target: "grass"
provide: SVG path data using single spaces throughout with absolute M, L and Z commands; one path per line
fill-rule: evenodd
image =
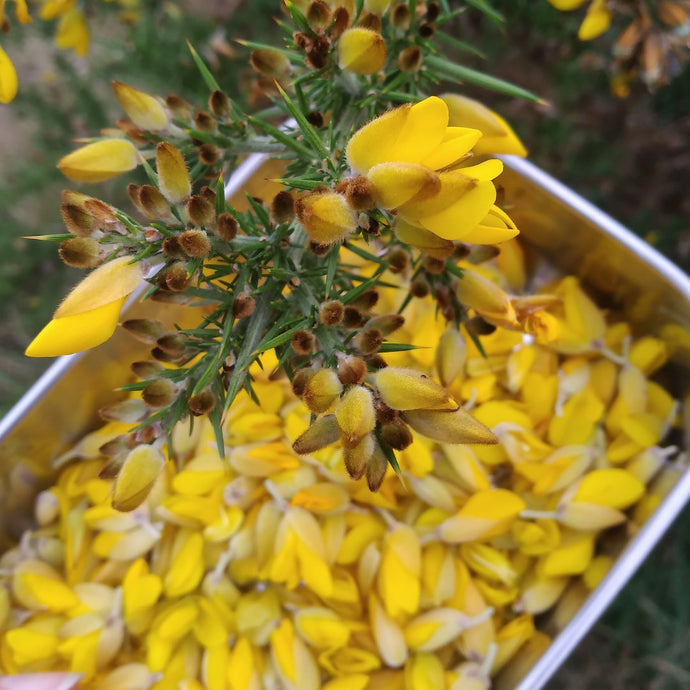
M 687 232 L 687 141 L 690 137 L 690 73 L 687 69 L 671 86 L 652 95 L 637 87 L 626 102 L 611 97 L 604 65 L 610 47 L 608 38 L 587 46 L 574 39 L 579 18 L 557 12 L 544 0 L 501 0 L 494 3 L 506 16 L 508 28 L 501 32 L 472 11 L 457 21 L 460 39 L 478 42 L 487 62 L 471 61 L 467 64 L 515 82 L 542 95 L 551 105 L 545 109 L 470 89 L 468 93 L 487 100 L 511 120 L 527 144 L 533 160 L 651 241 L 681 266 L 690 267 L 690 244 L 682 234 Z M 164 12 L 162 3 L 150 3 L 150 11 L 133 31 L 121 28 L 97 34 L 89 70 L 37 39 L 22 47 L 40 47 L 38 61 L 53 65 L 62 85 L 37 84 L 25 89 L 11 108 L 15 119 L 30 122 L 25 143 L 13 159 L 0 162 L 0 251 L 5 259 L 0 265 L 0 410 L 7 409 L 46 364 L 22 358 L 23 347 L 49 317 L 59 296 L 77 279 L 77 272 L 62 267 L 55 257 L 54 246 L 20 240 L 21 235 L 60 231 L 59 190 L 65 184 L 54 168 L 55 161 L 69 149 L 69 140 L 77 134 L 93 133 L 119 115 L 107 85 L 112 77 L 158 94 L 172 87 L 181 96 L 202 102 L 206 95 L 183 41 L 188 37 L 202 53 L 208 55 L 209 20 Z M 548 686 L 568 690 L 602 689 L 679 690 L 690 687 L 690 588 L 690 514 L 687 510 L 595 628 Z M 232 35 L 265 35 L 271 28 L 272 0 L 252 1 L 252 12 L 240 12 L 232 22 Z M 233 94 L 245 55 L 235 61 L 218 56 L 214 71 Z M 121 184 L 115 183 L 96 192 L 113 202 L 122 199 Z

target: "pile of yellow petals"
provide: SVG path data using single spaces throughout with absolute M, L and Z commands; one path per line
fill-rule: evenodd
M 627 323 L 609 323 L 572 276 L 548 287 L 555 299 L 533 317 L 547 324 L 539 339 L 500 327 L 482 339 L 487 357 L 482 356 L 465 332 L 446 326 L 429 300 L 412 302 L 399 339 L 421 348 L 387 356 L 393 366 L 418 368 L 440 382 L 500 439 L 497 445 L 471 446 L 436 443 L 419 435 L 399 456 L 400 478 L 390 468 L 377 494 L 348 477 L 338 443 L 306 456 L 295 455 L 291 445 L 310 425 L 310 412 L 292 393 L 286 380 L 269 380 L 270 357 L 255 374 L 255 391 L 262 407 L 242 393 L 233 404 L 224 423 L 227 460 L 220 459 L 210 424 L 200 419 L 175 431 L 172 457 L 149 445 L 131 451 L 116 482 L 98 477 L 105 461 L 97 449 L 127 431 L 129 425 L 113 421 L 85 437 L 63 459 L 55 485 L 38 495 L 35 511 L 38 527 L 0 560 L 0 672 L 10 674 L 58 670 L 83 673 L 85 690 L 257 690 L 274 686 L 294 690 L 416 690 L 509 688 L 549 646 L 550 636 L 535 627 L 535 616 L 551 610 L 556 628 L 567 621 L 608 571 L 613 559 L 598 549 L 599 536 L 613 526 L 633 534 L 662 500 L 680 471 L 662 440 L 677 416 L 673 397 L 649 378 L 670 356 L 666 343 L 649 335 L 633 341 Z M 496 266 L 482 266 L 486 279 L 505 284 L 519 250 L 514 247 Z M 131 512 L 115 511 L 137 504 L 149 489 L 148 498 Z
M 598 37 L 609 29 L 612 18 L 612 12 L 610 8 L 610 4 L 605 0 L 591 0 L 587 10 L 586 14 L 578 32 L 578 38 L 583 41 L 591 40 Z M 553 6 L 562 11 L 571 11 L 577 9 L 588 2 L 588 0 L 548 0 Z
M 493 181 L 503 171 L 502 163 L 495 158 L 470 165 L 468 161 L 474 147 L 482 137 L 480 129 L 464 126 L 449 126 L 449 106 L 442 98 L 430 97 L 414 105 L 406 105 L 387 112 L 356 132 L 347 146 L 347 159 L 353 171 L 365 177 L 373 187 L 374 202 L 381 208 L 397 211 L 396 228 L 405 241 L 419 247 L 430 234 L 439 238 L 479 244 L 499 243 L 515 237 L 518 231 L 505 213 L 495 205 L 496 191 Z M 451 103 L 461 122 L 462 102 Z M 500 120 L 492 119 L 493 129 L 500 129 Z M 479 125 L 479 117 L 473 120 Z

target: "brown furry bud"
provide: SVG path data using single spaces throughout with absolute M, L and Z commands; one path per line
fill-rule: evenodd
M 298 355 L 309 355 L 313 350 L 316 340 L 314 336 L 311 332 L 304 330 L 298 330 L 293 335 L 291 339 L 291 347 Z
M 186 342 L 183 336 L 178 333 L 169 333 L 171 334 L 166 334 L 157 339 L 156 343 L 160 349 L 170 355 L 177 356 L 184 354 L 186 347 Z
M 129 198 L 133 205 L 139 210 L 143 212 L 143 208 L 140 201 L 140 193 L 141 185 L 133 183 L 129 183 L 127 186 L 126 191 Z
M 418 30 L 419 36 L 425 39 L 431 38 L 435 32 L 435 28 L 434 24 L 430 23 L 424 23 L 420 25 Z
M 306 12 L 305 17 L 311 29 L 316 32 L 323 30 L 331 21 L 331 11 L 327 3 L 323 0 L 312 0 L 309 5 Z
M 213 394 L 210 390 L 207 389 L 198 394 L 191 396 L 188 400 L 188 407 L 194 416 L 201 416 L 209 413 L 215 408 L 216 402 L 215 396 Z
M 150 319 L 128 319 L 121 324 L 124 329 L 139 341 L 149 345 L 156 344 L 159 338 L 167 334 L 167 330 L 161 321 Z
M 212 167 L 216 165 L 221 160 L 222 152 L 220 148 L 212 144 L 205 143 L 200 145 L 197 149 L 199 160 L 205 165 Z
M 366 469 L 366 478 L 368 487 L 370 491 L 375 492 L 379 490 L 385 476 L 388 466 L 388 462 L 386 457 L 378 444 L 375 444 L 374 450 Z
M 153 347 L 150 352 L 151 356 L 156 360 L 160 362 L 173 363 L 178 363 L 184 355 L 176 354 L 172 354 L 166 351 L 159 347 Z
M 201 226 L 211 225 L 215 220 L 215 207 L 213 203 L 200 194 L 191 196 L 187 201 L 186 208 L 190 220 L 194 225 Z
M 428 282 L 423 276 L 419 276 L 413 280 L 410 285 L 410 292 L 413 297 L 419 298 L 423 298 L 428 296 L 430 292 L 430 287 Z
M 63 203 L 61 206 L 61 213 L 63 221 L 69 232 L 79 237 L 88 237 L 98 228 L 95 219 L 83 206 L 70 203 Z
M 384 337 L 392 333 L 401 327 L 405 322 L 405 317 L 399 314 L 392 313 L 373 317 L 366 324 L 367 329 L 378 329 Z
M 142 391 L 142 398 L 149 407 L 156 408 L 160 408 L 165 407 L 171 404 L 177 395 L 177 388 L 173 382 L 168 379 L 162 378 L 154 381 L 147 385 Z
M 191 115 L 192 107 L 186 100 L 174 94 L 171 94 L 166 97 L 166 104 L 171 113 L 175 118 L 187 120 Z
M 214 188 L 207 185 L 203 185 L 199 191 L 199 195 L 209 203 L 213 204 L 215 206 L 217 196 Z
M 367 355 L 374 354 L 380 347 L 383 343 L 383 336 L 380 330 L 373 328 L 368 328 L 361 332 L 353 339 L 353 343 L 362 354 Z
M 360 310 L 365 312 L 369 311 L 378 303 L 379 297 L 379 293 L 374 289 L 369 289 L 364 292 L 355 299 L 352 303 L 353 306 Z
M 319 319 L 322 324 L 328 327 L 332 327 L 342 323 L 344 314 L 344 306 L 341 301 L 333 300 L 322 304 L 319 309 Z
M 400 420 L 396 420 L 395 422 L 383 424 L 380 429 L 380 435 L 381 439 L 386 445 L 395 450 L 402 451 L 411 445 L 413 440 L 412 434 L 406 424 Z
M 358 444 L 351 448 L 347 447 L 343 448 L 343 458 L 346 470 L 352 479 L 357 480 L 363 477 L 367 469 L 368 464 L 373 454 L 375 442 L 371 434 L 367 434 Z
M 415 45 L 416 46 L 410 46 L 404 49 L 399 55 L 398 62 L 400 69 L 404 72 L 416 72 L 420 69 L 422 62 L 422 52 L 420 47 Z
M 142 210 L 149 219 L 167 218 L 170 217 L 170 207 L 168 202 L 159 190 L 155 187 L 151 185 L 142 185 L 139 191 L 139 199 Z
M 208 113 L 204 111 L 197 111 L 194 116 L 194 124 L 196 129 L 205 132 L 213 132 L 217 127 L 216 120 Z
M 317 413 L 323 413 L 331 406 L 340 395 L 342 391 L 342 385 L 339 380 L 336 373 L 333 369 L 325 368 L 317 371 L 309 378 L 305 385 L 302 397 L 303 401 L 312 412 Z
M 408 4 L 400 2 L 393 7 L 390 14 L 391 22 L 396 29 L 405 31 L 409 28 L 411 21 L 411 13 Z
M 426 4 L 426 11 L 425 18 L 427 22 L 435 22 L 439 15 L 441 11 L 441 7 L 439 3 L 432 0 Z
M 386 256 L 391 272 L 398 274 L 406 272 L 410 266 L 410 257 L 407 251 L 401 248 L 393 248 Z
M 188 286 L 191 278 L 185 263 L 178 261 L 170 265 L 164 272 L 164 279 L 166 287 L 173 292 L 185 290 Z
M 287 223 L 291 221 L 295 213 L 295 204 L 293 196 L 287 191 L 279 191 L 273 198 L 271 202 L 270 213 L 274 222 L 279 223 Z
M 268 49 L 258 49 L 251 52 L 250 59 L 250 63 L 255 70 L 261 74 L 270 78 L 277 79 L 281 79 L 288 75 L 291 70 L 290 60 L 284 54 L 276 50 Z
M 382 356 L 378 354 L 374 354 L 366 358 L 367 364 L 370 369 L 379 370 L 387 367 L 388 365 Z
M 251 316 L 255 309 L 256 303 L 255 299 L 251 295 L 245 294 L 240 294 L 235 299 L 232 306 L 232 311 L 234 319 L 239 319 Z
M 381 33 L 382 27 L 381 19 L 379 15 L 372 12 L 362 14 L 357 24 L 358 27 L 363 28 L 369 29 L 378 33 Z
M 323 127 L 324 123 L 324 119 L 323 114 L 319 111 L 311 111 L 306 116 L 308 121 L 313 127 L 318 128 Z
M 343 323 L 344 327 L 350 329 L 358 328 L 364 323 L 363 315 L 356 307 L 348 305 L 344 308 L 343 319 Z
M 425 270 L 429 273 L 433 275 L 441 275 L 445 270 L 445 261 L 429 256 L 425 256 L 423 262 L 423 266 Z
M 178 236 L 178 240 L 182 248 L 187 255 L 194 258 L 205 258 L 211 250 L 211 244 L 205 231 L 197 229 L 191 229 L 183 232 Z
M 307 382 L 313 374 L 312 369 L 299 369 L 294 375 L 291 382 L 291 386 L 294 394 L 298 397 L 303 397 Z
M 337 41 L 350 24 L 350 18 L 348 10 L 345 7 L 341 6 L 335 9 L 333 13 L 333 19 L 329 31 L 329 35 L 333 41 Z
M 144 380 L 154 378 L 159 375 L 162 370 L 162 366 L 158 362 L 152 361 L 138 361 L 132 363 L 130 366 L 131 371 L 139 378 Z
M 372 183 L 368 178 L 359 176 L 349 181 L 346 188 L 345 196 L 348 203 L 355 211 L 364 211 L 372 209 L 376 206 L 374 195 L 374 187 Z
M 216 226 L 216 231 L 219 238 L 225 242 L 230 242 L 236 237 L 239 227 L 238 221 L 228 212 L 223 212 L 218 216 Z
M 161 247 L 165 255 L 172 258 L 186 258 L 186 254 L 180 244 L 177 236 L 170 236 L 164 238 L 161 244 Z
M 58 251 L 59 255 L 63 262 L 69 266 L 76 268 L 91 268 L 100 264 L 103 258 L 101 245 L 94 239 L 87 237 L 75 237 L 64 241 L 59 246 Z
M 330 40 L 324 36 L 320 36 L 315 38 L 311 46 L 306 55 L 306 61 L 308 65 L 315 69 L 322 69 L 327 65 L 331 44 Z
M 467 330 L 472 333 L 478 336 L 484 336 L 492 334 L 496 330 L 496 326 L 489 323 L 479 316 L 475 316 L 466 323 Z
M 152 443 L 162 434 L 162 430 L 158 424 L 150 424 L 138 430 L 134 435 L 134 442 L 136 445 L 147 444 L 147 445 Z
M 209 101 L 209 109 L 214 116 L 221 119 L 227 117 L 230 113 L 230 101 L 227 95 L 223 92 L 219 90 L 215 90 L 210 94 Z
M 359 385 L 365 380 L 367 373 L 367 364 L 362 358 L 351 355 L 346 355 L 339 358 L 337 370 L 338 377 L 343 385 Z

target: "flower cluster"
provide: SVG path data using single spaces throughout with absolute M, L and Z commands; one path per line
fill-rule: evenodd
M 584 41 L 592 40 L 609 30 L 616 12 L 631 19 L 614 44 L 612 65 L 614 74 L 611 87 L 617 95 L 624 97 L 628 95 L 631 83 L 637 76 L 651 89 L 667 84 L 680 73 L 682 64 L 687 60 L 690 43 L 688 39 L 690 27 L 690 3 L 686 0 L 663 0 L 652 4 L 639 0 L 625 0 L 615 3 L 604 0 L 591 0 L 577 36 Z M 548 0 L 552 5 L 563 11 L 574 10 L 586 4 L 588 0 Z

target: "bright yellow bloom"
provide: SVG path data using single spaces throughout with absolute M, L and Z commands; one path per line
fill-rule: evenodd
M 118 81 L 112 81 L 112 87 L 120 104 L 134 124 L 138 127 L 145 130 L 162 130 L 167 127 L 169 120 L 167 112 L 157 99 L 147 94 Z
M 612 14 L 611 10 L 608 8 L 606 0 L 592 0 L 585 17 L 579 29 L 578 36 L 583 41 L 594 39 L 607 31 L 611 24 Z M 562 11 L 569 11 L 574 10 L 585 4 L 588 0 L 548 0 L 553 6 Z
M 384 208 L 397 210 L 398 218 L 407 228 L 407 232 L 414 235 L 413 228 L 432 233 L 443 239 L 492 244 L 516 236 L 517 230 L 513 227 L 494 225 L 489 238 L 478 227 L 490 212 L 496 199 L 496 191 L 492 181 L 503 170 L 500 161 L 490 160 L 475 166 L 458 167 L 483 135 L 478 129 L 449 126 L 449 107 L 439 98 L 431 97 L 414 105 L 406 105 L 388 112 L 356 132 L 347 146 L 347 158 L 353 170 L 367 177 L 373 185 L 376 202 Z
M 72 49 L 78 55 L 83 57 L 88 54 L 90 43 L 90 37 L 88 28 L 84 14 L 78 8 L 74 7 L 61 15 L 58 25 L 56 36 L 56 43 L 59 48 L 66 49 Z
M 142 281 L 140 264 L 130 263 L 130 257 L 120 257 L 97 268 L 78 284 L 57 309 L 51 321 L 44 327 L 27 348 L 25 355 L 32 357 L 53 357 L 77 352 L 97 346 L 110 338 L 117 325 L 121 309 L 127 297 Z
M 8 103 L 13 100 L 16 95 L 18 87 L 17 75 L 14 66 L 6 52 L 0 47 L 0 103 Z
M 381 34 L 371 29 L 359 27 L 355 27 L 346 30 L 339 39 L 338 46 L 338 58 L 340 69 L 363 75 L 376 73 L 384 66 L 386 58 L 386 44 Z
M 86 145 L 65 156 L 58 162 L 57 166 L 64 175 L 73 180 L 84 182 L 100 182 L 111 178 L 134 169 L 139 165 L 140 159 L 138 151 L 130 141 L 125 139 L 104 139 Z

